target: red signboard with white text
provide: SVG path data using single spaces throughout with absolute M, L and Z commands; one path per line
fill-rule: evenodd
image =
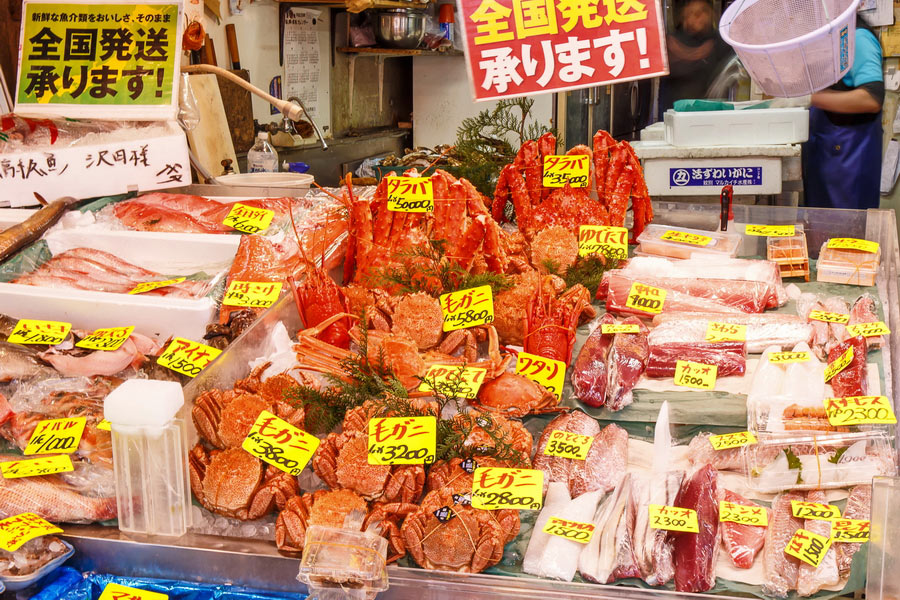
M 656 0 L 460 0 L 469 73 L 477 101 L 567 90 L 668 74 L 664 29 L 660 8 Z

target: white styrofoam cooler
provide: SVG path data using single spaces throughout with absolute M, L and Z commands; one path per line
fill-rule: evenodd
M 807 108 L 776 108 L 722 111 L 677 112 L 670 109 L 665 112 L 664 117 L 666 142 L 675 146 L 739 146 L 801 143 L 807 141 L 809 133 L 809 118 Z
M 735 194 L 779 194 L 782 190 L 782 162 L 780 157 L 755 156 L 749 157 L 691 158 L 664 158 L 643 160 L 644 173 L 649 193 L 653 196 L 676 196 L 719 195 L 723 185 L 731 184 Z M 736 181 L 758 181 L 758 184 L 741 184 Z

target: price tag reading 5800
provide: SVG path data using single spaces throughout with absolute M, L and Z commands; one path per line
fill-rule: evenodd
M 475 508 L 489 510 L 505 509 L 536 510 L 540 509 L 542 505 L 544 472 L 540 470 L 491 467 L 480 467 L 475 470 L 473 481 L 473 488 L 471 498 L 471 505 Z
M 493 322 L 494 316 L 492 291 L 489 285 L 476 287 L 440 295 L 440 303 L 444 319 L 443 328 L 445 332 L 487 324 Z

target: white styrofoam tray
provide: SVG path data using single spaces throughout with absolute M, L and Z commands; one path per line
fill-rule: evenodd
M 809 134 L 809 117 L 808 110 L 804 108 L 768 108 L 762 109 L 719 111 L 677 112 L 671 109 L 664 112 L 665 134 L 666 143 L 676 146 L 739 146 L 801 143 L 807 141 Z

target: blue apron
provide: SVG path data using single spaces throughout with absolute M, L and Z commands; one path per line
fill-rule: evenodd
M 869 115 L 836 115 L 811 106 L 809 110 L 809 140 L 804 146 L 803 156 L 805 201 L 806 206 L 848 209 L 878 208 L 880 196 L 880 179 L 882 156 L 882 136 L 881 113 Z

